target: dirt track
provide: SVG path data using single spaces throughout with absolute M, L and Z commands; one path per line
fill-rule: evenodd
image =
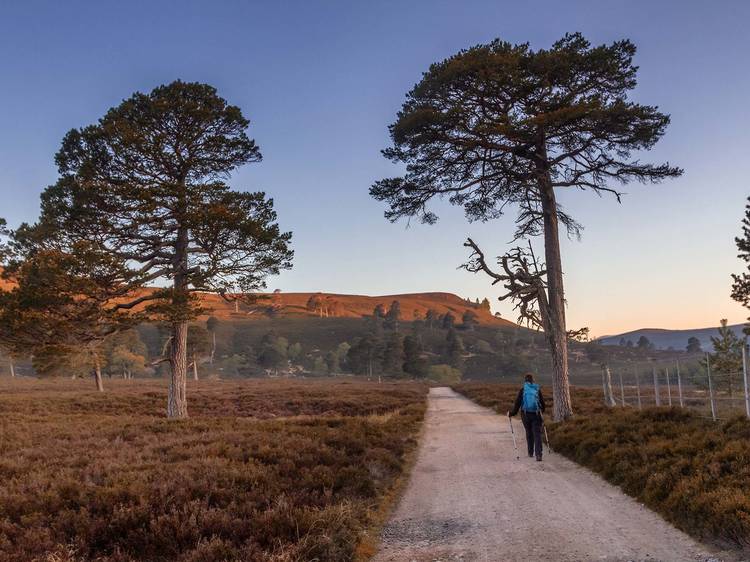
M 558 455 L 545 453 L 545 460 L 541 464 L 526 456 L 521 424 L 514 418 L 521 460 L 516 460 L 507 419 L 477 405 L 447 388 L 435 388 L 430 392 L 425 432 L 415 467 L 402 500 L 383 532 L 381 550 L 374 561 L 521 561 L 540 560 L 563 561 L 600 560 L 617 561 L 638 560 L 686 561 L 712 559 L 709 551 L 659 517 L 595 475 Z

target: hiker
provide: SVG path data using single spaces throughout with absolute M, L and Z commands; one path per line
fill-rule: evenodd
M 521 409 L 521 417 L 526 434 L 528 452 L 528 456 L 532 457 L 536 454 L 536 461 L 542 461 L 542 423 L 543 425 L 542 413 L 545 409 L 545 403 L 542 395 L 540 386 L 534 383 L 533 374 L 527 373 L 524 378 L 524 384 L 517 396 L 513 409 L 507 413 L 509 417 L 514 417 Z

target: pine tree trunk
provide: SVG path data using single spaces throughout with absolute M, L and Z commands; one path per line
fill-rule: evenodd
M 98 356 L 94 355 L 94 376 L 96 384 L 97 390 L 102 393 L 104 390 L 101 369 L 101 367 Z
M 12 378 L 15 378 L 15 369 L 14 362 L 12 358 L 9 359 L 9 364 L 10 374 Z
M 547 272 L 547 287 L 549 314 L 547 338 L 552 356 L 553 368 L 553 387 L 554 421 L 560 421 L 567 419 L 573 415 L 570 395 L 568 365 L 568 355 L 563 278 L 559 239 L 559 230 L 556 199 L 549 173 L 544 170 L 539 191 L 543 214 L 545 255 L 545 265 Z
M 187 360 L 186 347 L 187 339 L 188 321 L 175 322 L 172 327 L 172 338 L 169 357 L 171 369 L 171 376 L 168 393 L 167 416 L 170 418 L 184 418 L 188 417 L 186 396 Z
M 195 381 L 199 380 L 198 372 L 197 359 L 195 354 L 194 353 L 192 357 L 193 373 L 193 377 Z
M 186 390 L 187 368 L 187 345 L 188 321 L 183 319 L 190 304 L 188 288 L 189 282 L 187 274 L 188 266 L 188 249 L 189 237 L 187 228 L 181 226 L 177 232 L 177 239 L 175 245 L 174 278 L 172 304 L 178 317 L 172 324 L 172 337 L 169 357 L 171 369 L 171 375 L 168 393 L 167 416 L 171 418 L 188 418 Z
M 213 365 L 216 348 L 216 335 L 215 331 L 212 331 L 212 345 L 210 357 L 210 365 Z

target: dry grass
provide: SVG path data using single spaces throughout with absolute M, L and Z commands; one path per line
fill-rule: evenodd
M 601 405 L 601 391 L 575 387 L 572 392 L 576 417 L 568 422 L 549 425 L 549 435 L 553 449 L 599 474 L 685 531 L 700 539 L 739 549 L 750 547 L 750 421 L 740 416 L 721 422 L 712 422 L 694 411 L 665 407 L 650 407 L 640 411 L 634 408 L 607 408 Z M 470 383 L 453 387 L 481 404 L 506 412 L 514 388 L 510 385 L 479 385 Z
M 0 560 L 173 560 L 196 561 L 241 560 L 352 560 L 366 528 L 402 473 L 410 451 L 414 448 L 424 411 L 425 386 L 407 384 L 383 384 L 335 380 L 300 382 L 283 380 L 193 384 L 189 390 L 191 419 L 177 422 L 161 418 L 165 393 L 160 383 L 122 380 L 101 396 L 78 385 L 89 381 L 25 382 L 3 385 L 0 405 Z
M 386 413 L 407 405 L 424 394 L 425 389 L 418 384 L 390 383 L 375 384 L 348 377 L 325 379 L 256 379 L 217 381 L 189 381 L 189 412 L 192 417 L 210 417 L 233 416 L 261 419 L 305 415 L 336 415 L 353 416 Z M 34 379 L 0 380 L 0 416 L 11 415 L 15 412 L 41 415 L 58 414 L 135 415 L 163 417 L 166 407 L 166 381 L 104 379 L 106 393 L 95 392 L 92 380 L 53 380 L 39 381 Z
M 467 382 L 453 385 L 453 389 L 481 405 L 487 407 L 504 414 L 511 409 L 522 384 Z M 586 387 L 571 387 L 571 398 L 574 411 L 589 414 L 607 412 L 608 408 L 603 404 L 602 393 L 601 389 Z M 542 384 L 541 388 L 547 408 L 549 418 L 553 408 L 552 392 L 551 386 Z
M 688 410 L 664 407 L 642 410 L 617 408 L 603 414 L 577 418 L 569 422 L 551 426 L 550 439 L 555 450 L 598 473 L 684 530 L 701 539 L 741 547 L 750 547 L 750 421 L 740 417 L 716 423 L 699 416 Z

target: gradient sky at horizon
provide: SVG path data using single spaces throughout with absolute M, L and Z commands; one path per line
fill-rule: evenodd
M 658 186 L 628 185 L 623 203 L 576 190 L 559 194 L 561 202 L 585 227 L 581 241 L 563 241 L 569 327 L 589 326 L 596 336 L 645 327 L 684 328 L 717 325 L 720 318 L 742 323 L 748 313 L 729 298 L 731 273 L 742 270 L 732 238 L 739 234 L 750 174 L 750 43 L 748 2 L 543 1 L 369 2 L 16 2 L 0 1 L 0 212 L 12 226 L 38 217 L 38 194 L 57 177 L 52 159 L 66 130 L 90 124 L 125 97 L 177 79 L 208 82 L 252 120 L 250 134 L 262 148 L 264 162 L 243 167 L 229 182 L 237 189 L 264 190 L 275 198 L 282 228 L 294 231 L 295 269 L 269 281 L 270 289 L 369 294 L 446 291 L 474 298 L 487 296 L 505 317 L 516 319 L 508 303 L 495 303 L 496 292 L 485 278 L 456 268 L 468 257 L 462 243 L 469 234 L 490 254 L 502 254 L 512 237 L 514 212 L 494 222 L 468 224 L 459 209 L 437 204 L 441 219 L 435 226 L 386 222 L 382 206 L 367 195 L 371 182 L 400 172 L 378 152 L 389 144 L 387 130 L 408 91 L 430 65 L 466 47 L 496 38 L 545 48 L 568 31 L 581 31 L 595 44 L 629 37 L 638 46 L 639 84 L 633 99 L 658 106 L 673 117 L 665 138 L 642 159 L 684 166 L 685 176 Z

